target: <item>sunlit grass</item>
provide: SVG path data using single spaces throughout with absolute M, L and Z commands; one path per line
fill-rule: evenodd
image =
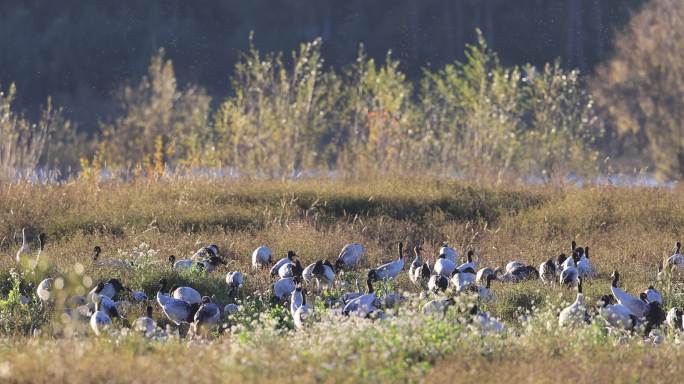
M 270 304 L 271 281 L 265 271 L 252 271 L 249 255 L 256 246 L 268 244 L 279 259 L 291 248 L 299 254 L 304 265 L 321 258 L 333 260 L 344 244 L 357 240 L 367 248 L 361 271 L 396 258 L 396 243 L 423 244 L 424 257 L 433 262 L 441 240 L 447 239 L 460 250 L 472 246 L 481 266 L 502 266 L 515 259 L 535 266 L 569 248 L 570 239 L 589 246 L 598 277 L 584 284 L 588 306 L 610 291 L 609 274 L 619 268 L 624 290 L 635 293 L 654 283 L 663 292 L 667 303 L 681 305 L 684 301 L 679 277 L 672 283 L 655 283 L 656 263 L 671 253 L 684 212 L 684 194 L 680 190 L 512 186 L 486 187 L 436 180 L 413 180 L 272 182 L 187 180 L 126 184 L 11 185 L 0 190 L 0 279 L 2 325 L 0 343 L 0 381 L 32 382 L 63 381 L 167 382 L 279 381 L 287 371 L 297 381 L 409 381 L 445 379 L 457 381 L 512 379 L 550 381 L 556 374 L 565 380 L 589 381 L 592 370 L 601 371 L 596 380 L 613 381 L 610 375 L 626 375 L 622 381 L 658 381 L 677 376 L 648 376 L 682 356 L 677 335 L 668 333 L 659 347 L 637 335 L 609 334 L 599 322 L 573 332 L 557 328 L 556 314 L 575 299 L 575 291 L 531 281 L 516 285 L 493 282 L 496 301 L 479 307 L 505 322 L 507 331 L 502 334 L 481 333 L 469 323 L 466 298 L 443 317 L 423 316 L 416 290 L 403 272 L 394 286 L 408 297 L 399 311 L 387 310 L 387 320 L 342 320 L 327 310 L 322 299 L 308 298 L 318 321 L 302 332 L 295 332 L 287 310 Z M 57 311 L 45 310 L 33 295 L 34 286 L 45 276 L 64 278 L 64 292 L 84 294 L 98 281 L 117 276 L 128 286 L 153 298 L 160 278 L 194 287 L 223 305 L 231 301 L 223 277 L 231 269 L 246 273 L 246 285 L 237 300 L 243 310 L 224 319 L 226 331 L 209 341 L 189 341 L 172 336 L 152 341 L 123 332 L 96 341 L 87 328 L 63 322 Z M 211 274 L 173 271 L 166 258 L 172 254 L 182 259 L 209 242 L 218 244 L 229 265 Z M 38 269 L 12 278 L 10 270 L 20 270 L 13 261 L 24 225 L 33 237 L 44 231 L 49 238 Z M 102 260 L 122 259 L 133 262 L 132 268 L 103 267 L 89 258 L 95 244 L 103 248 Z M 131 320 L 144 313 L 144 304 L 134 304 L 127 315 Z M 167 323 L 157 306 L 153 313 L 163 328 Z M 32 300 L 26 305 L 17 302 L 23 294 Z M 353 286 L 357 276 L 350 274 L 345 279 Z M 507 373 L 518 365 L 524 372 Z

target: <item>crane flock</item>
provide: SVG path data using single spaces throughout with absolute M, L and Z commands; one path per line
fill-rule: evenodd
M 497 299 L 492 289 L 492 283 L 512 284 L 539 279 L 543 284 L 563 286 L 577 291 L 575 301 L 559 311 L 558 320 L 559 327 L 576 327 L 598 318 L 610 329 L 648 334 L 655 329 L 665 326 L 682 331 L 683 308 L 671 307 L 666 313 L 662 294 L 652 285 L 634 295 L 620 288 L 620 273 L 616 269 L 611 276 L 610 292 L 603 295 L 595 305 L 587 302 L 583 289 L 586 282 L 597 278 L 597 271 L 591 260 L 588 246 L 580 247 L 573 240 L 567 256 L 564 252 L 543 262 L 536 268 L 519 260 L 512 260 L 503 267 L 482 266 L 471 248 L 463 256 L 446 242 L 442 242 L 433 264 L 428 261 L 420 244 L 413 247 L 413 260 L 407 263 L 403 241 L 397 243 L 397 258 L 369 269 L 364 269 L 366 249 L 361 243 L 345 244 L 333 264 L 327 259 L 316 260 L 304 267 L 298 254 L 291 250 L 278 260 L 274 260 L 274 252 L 266 245 L 258 246 L 251 254 L 252 271 L 227 271 L 225 278 L 225 288 L 229 302 L 221 308 L 212 296 L 202 294 L 196 288 L 188 286 L 170 286 L 166 278 L 159 279 L 156 295 L 151 301 L 143 290 L 133 291 L 114 276 L 98 283 L 87 295 L 68 297 L 65 312 L 72 317 L 89 321 L 93 333 L 98 336 L 106 334 L 116 326 L 130 328 L 148 336 L 160 330 L 159 319 L 153 318 L 153 305 L 157 306 L 168 322 L 177 326 L 187 325 L 193 335 L 206 336 L 221 328 L 222 319 L 239 312 L 247 279 L 261 275 L 272 280 L 270 292 L 271 305 L 288 309 L 295 329 L 299 330 L 316 320 L 314 308 L 308 304 L 310 298 L 319 299 L 327 297 L 326 306 L 342 318 L 349 317 L 381 319 L 387 316 L 387 310 L 400 305 L 406 298 L 390 284 L 406 269 L 410 281 L 423 302 L 421 309 L 424 314 L 444 314 L 459 295 L 471 295 L 477 304 L 469 308 L 472 323 L 487 331 L 500 332 L 505 329 L 505 324 L 479 309 L 481 304 L 493 303 Z M 210 244 L 199 249 L 186 260 L 168 256 L 168 268 L 177 271 L 199 271 L 204 274 L 213 273 L 226 264 L 216 244 Z M 677 241 L 674 253 L 659 266 L 658 279 L 662 279 L 666 270 L 684 269 L 684 256 L 681 252 L 681 243 Z M 55 275 L 40 282 L 34 292 L 39 301 L 48 305 L 54 301 Z M 102 248 L 95 245 L 91 262 L 98 266 L 132 267 L 130 261 L 113 259 L 101 260 Z M 121 297 L 126 296 L 145 307 L 145 314 L 131 324 L 125 316 L 132 303 Z M 22 244 L 16 255 L 18 263 L 30 253 L 24 229 Z M 339 277 L 342 273 L 356 275 L 355 287 Z M 39 255 L 45 245 L 46 237 L 41 234 Z M 365 282 L 365 289 L 360 288 L 359 277 Z M 382 292 L 377 291 L 377 284 L 383 284 Z M 335 299 L 330 299 L 333 290 Z

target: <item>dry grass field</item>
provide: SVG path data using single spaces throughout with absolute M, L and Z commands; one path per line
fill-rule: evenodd
M 408 299 L 397 309 L 387 310 L 385 319 L 354 319 L 332 314 L 323 302 L 340 294 L 340 290 L 328 291 L 323 299 L 311 293 L 308 298 L 317 320 L 303 330 L 294 330 L 289 311 L 266 300 L 272 281 L 266 271 L 251 269 L 250 254 L 260 244 L 270 245 L 277 259 L 294 249 L 305 265 L 324 257 L 334 262 L 344 244 L 360 241 L 367 249 L 359 273 L 396 258 L 396 243 L 422 244 L 424 257 L 433 262 L 443 239 L 459 250 L 474 248 L 479 266 L 502 266 L 515 259 L 535 266 L 569 248 L 571 239 L 592 249 L 591 259 L 599 274 L 584 285 L 589 311 L 600 296 L 610 293 L 610 273 L 618 268 L 623 289 L 634 294 L 653 284 L 662 292 L 666 309 L 684 304 L 678 276 L 656 282 L 657 264 L 670 255 L 684 225 L 684 193 L 678 189 L 554 186 L 488 186 L 432 179 L 398 179 L 342 181 L 310 180 L 291 182 L 264 181 L 184 180 L 91 183 L 80 181 L 60 185 L 2 184 L 0 193 L 0 382 L 16 383 L 107 382 L 376 382 L 401 381 L 496 382 L 515 380 L 526 382 L 672 382 L 682 375 L 679 334 L 664 328 L 658 338 L 608 331 L 599 318 L 578 329 L 558 328 L 557 312 L 575 299 L 575 290 L 533 281 L 516 284 L 493 282 L 496 301 L 479 307 L 506 324 L 503 333 L 483 332 L 469 323 L 464 306 L 473 298 L 460 298 L 444 316 L 425 316 L 419 308 L 425 301 L 403 271 L 394 284 L 381 284 L 379 291 L 398 290 Z M 34 294 L 36 284 L 45 277 L 61 277 L 63 295 L 88 292 L 96 282 L 113 277 L 153 298 L 160 278 L 197 288 L 222 306 L 231 301 L 225 281 L 227 271 L 243 271 L 247 281 L 239 297 L 240 313 L 223 318 L 226 330 L 207 338 L 180 338 L 174 332 L 149 339 L 118 327 L 108 336 L 95 337 L 86 324 L 66 320 L 59 305 L 42 305 Z M 173 271 L 167 256 L 188 257 L 201 246 L 216 243 L 228 264 L 209 274 Z M 34 256 L 39 232 L 47 234 L 47 243 L 35 271 L 14 262 L 24 227 Z M 133 320 L 144 313 L 145 304 L 134 304 L 125 316 Z M 111 267 L 105 261 L 122 258 L 134 262 L 131 268 Z M 154 316 L 162 330 L 168 322 L 155 303 Z M 90 259 L 95 244 L 104 249 L 99 264 Z M 337 279 L 355 281 L 354 272 Z M 22 305 L 20 295 L 30 298 Z

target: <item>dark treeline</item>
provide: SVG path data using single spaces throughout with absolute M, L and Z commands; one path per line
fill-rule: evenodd
M 98 121 L 111 114 L 112 94 L 124 83 L 145 73 L 151 56 L 163 47 L 173 63 L 180 84 L 193 83 L 206 88 L 215 101 L 230 93 L 229 80 L 239 53 L 248 49 L 250 31 L 255 31 L 255 46 L 262 51 L 290 51 L 300 43 L 321 36 L 324 42 L 322 53 L 327 65 L 338 67 L 355 60 L 359 43 L 364 43 L 369 56 L 381 61 L 390 48 L 410 78 L 418 78 L 422 67 L 438 68 L 456 59 L 463 59 L 464 46 L 475 39 L 474 30 L 479 27 L 504 64 L 542 64 L 560 57 L 564 66 L 589 71 L 609 54 L 613 32 L 623 26 L 644 0 L 438 0 L 417 1 L 401 0 L 318 0 L 314 1 L 272 0 L 189 1 L 183 0 L 153 1 L 122 0 L 114 2 L 71 0 L 1 0 L 0 8 L 0 84 L 16 83 L 18 88 L 18 106 L 32 116 L 50 95 L 83 130 L 94 131 Z

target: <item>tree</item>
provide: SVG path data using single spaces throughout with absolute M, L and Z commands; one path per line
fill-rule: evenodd
M 684 2 L 677 0 L 651 0 L 632 19 L 623 33 L 617 36 L 614 56 L 597 70 L 597 75 L 593 83 L 593 92 L 598 103 L 607 113 L 613 126 L 622 139 L 627 141 L 628 155 L 639 155 L 662 176 L 678 178 L 684 176 Z
M 16 86 L 12 83 L 6 93 L 0 87 L 0 180 L 13 180 L 18 176 L 32 174 L 40 163 L 41 158 L 45 157 L 49 152 L 48 148 L 52 145 L 53 149 L 66 146 L 71 143 L 64 140 L 66 137 L 73 136 L 74 132 L 71 123 L 63 117 L 62 109 L 53 107 L 51 99 L 48 99 L 46 107 L 41 111 L 41 116 L 37 123 L 33 123 L 20 114 L 13 110 L 13 104 L 16 98 Z M 50 165 L 50 159 L 43 160 Z
M 137 86 L 125 86 L 118 97 L 122 113 L 110 124 L 103 124 L 102 129 L 106 136 L 108 144 L 105 158 L 116 165 L 129 167 L 142 164 L 153 165 L 158 168 L 162 168 L 168 163 L 175 165 L 185 162 L 195 166 L 204 165 L 206 152 L 210 134 L 208 120 L 210 109 L 210 99 L 203 89 L 190 85 L 184 90 L 179 91 L 171 60 L 165 60 L 163 49 L 158 55 L 152 58 L 148 71 Z

